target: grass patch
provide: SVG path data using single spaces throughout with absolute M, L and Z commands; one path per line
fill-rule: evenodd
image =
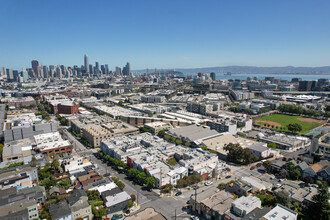
M 273 114 L 271 115 L 262 117 L 255 120 L 257 124 L 264 125 L 264 122 L 259 122 L 258 124 L 258 121 L 268 121 L 275 122 L 281 124 L 282 127 L 286 127 L 289 123 L 290 124 L 296 123 L 301 125 L 302 126 L 302 130 L 301 133 L 305 133 L 314 128 L 319 126 L 322 123 L 314 122 L 304 122 L 297 119 L 300 118 L 305 118 L 300 116 L 295 116 L 280 114 Z

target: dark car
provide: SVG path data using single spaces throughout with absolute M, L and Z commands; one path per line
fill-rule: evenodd
M 180 191 L 176 193 L 175 196 L 183 195 L 182 194 L 182 192 Z
M 255 166 L 260 167 L 262 166 L 262 163 L 259 163 Z
M 253 166 L 249 169 L 252 170 L 256 169 L 255 168 L 255 166 Z

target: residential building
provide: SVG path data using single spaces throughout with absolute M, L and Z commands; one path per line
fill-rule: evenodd
M 72 220 L 72 217 L 70 208 L 67 202 L 65 201 L 61 201 L 61 202 L 53 204 L 50 204 L 49 209 L 49 211 L 51 215 L 51 219 L 54 220 Z
M 0 171 L 0 189 L 4 189 L 12 187 L 17 187 L 17 189 L 20 189 L 28 187 L 32 187 L 34 184 L 34 182 L 38 182 L 38 170 L 36 167 L 32 167 L 29 165 L 25 165 L 21 166 Z
M 240 101 L 238 100 L 242 100 L 253 99 L 254 97 L 254 93 L 246 91 L 240 90 L 231 90 L 230 93 L 234 99 L 235 100 Z
M 289 220 L 297 220 L 298 214 L 290 209 L 282 205 L 279 204 L 276 206 L 261 218 L 261 220 L 284 220 L 282 219 Z
M 261 208 L 261 201 L 258 197 L 252 196 L 248 195 L 250 196 L 243 196 L 233 201 L 232 204 L 230 211 L 227 211 L 225 214 L 225 218 L 228 219 L 236 219 L 236 217 L 241 217 L 241 218 L 245 216 L 255 209 L 256 208 Z
M 91 208 L 91 206 L 88 202 L 88 198 L 87 195 L 84 190 L 80 189 L 77 189 L 68 197 L 68 201 L 71 212 L 72 218 L 72 220 L 84 219 L 85 220 L 92 220 L 93 216 Z
M 203 191 L 201 192 L 199 191 L 196 196 L 193 194 L 190 198 L 190 203 L 193 211 L 197 211 L 196 212 L 201 215 L 204 215 L 206 219 L 224 219 L 225 212 L 231 208 L 232 203 L 234 200 L 234 198 L 232 194 L 224 191 L 223 190 L 221 191 L 209 189 L 210 190 Z M 195 197 L 198 200 L 196 201 L 195 202 Z
M 166 218 L 160 213 L 155 211 L 155 209 L 151 208 L 147 208 L 143 210 L 143 211 L 135 213 L 125 218 L 127 220 L 142 220 L 140 219 L 149 220 L 166 220 Z

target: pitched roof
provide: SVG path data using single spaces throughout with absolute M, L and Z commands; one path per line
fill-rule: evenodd
M 71 214 L 71 211 L 67 202 L 63 201 L 55 204 L 51 204 L 49 208 L 49 211 L 51 214 L 52 219 L 57 219 L 62 217 L 67 216 Z
M 303 171 L 308 168 L 308 164 L 304 161 L 300 163 L 296 166 L 299 168 Z
M 80 189 L 75 190 L 68 198 L 68 201 L 70 205 L 72 205 L 76 203 L 76 202 L 80 200 L 81 197 L 86 196 L 87 198 L 87 195 L 84 190 Z
M 314 164 L 309 168 L 313 169 L 313 170 L 316 174 L 321 168 L 318 164 Z

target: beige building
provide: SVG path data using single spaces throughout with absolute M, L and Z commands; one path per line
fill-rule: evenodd
M 110 131 L 103 127 L 99 125 L 89 125 L 83 128 L 83 138 L 87 140 L 91 145 L 93 147 L 100 147 L 100 144 L 103 139 L 110 138 L 112 135 Z
M 170 123 L 160 122 L 156 121 L 156 122 L 147 123 L 143 126 L 146 128 L 152 131 L 153 134 L 156 135 L 160 132 L 158 131 L 165 130 L 163 129 L 169 130 L 173 128 L 171 124 Z
M 21 139 L 23 140 L 9 142 L 8 144 L 5 144 L 5 146 L 3 149 L 2 156 L 2 160 L 3 162 L 7 161 L 14 160 L 21 158 L 27 157 L 32 155 L 31 150 L 32 152 L 32 145 L 27 142 L 30 142 L 30 139 Z

